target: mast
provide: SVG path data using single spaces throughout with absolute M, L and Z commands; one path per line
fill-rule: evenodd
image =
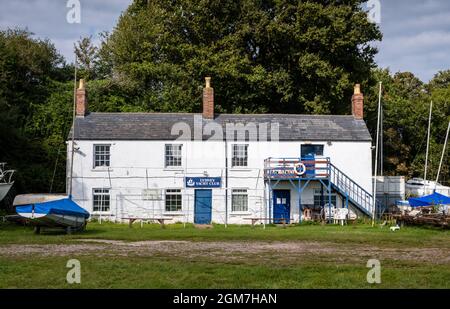
M 448 141 L 450 130 L 450 121 L 448 127 L 444 144 L 443 149 L 443 150 L 440 161 L 439 168 L 437 174 L 434 190 L 435 191 L 436 189 L 440 174 L 445 153 L 446 147 Z
M 72 183 L 73 171 L 74 151 L 74 144 L 75 128 L 76 108 L 76 100 L 77 80 L 77 57 L 75 53 L 75 63 L 74 80 L 74 84 L 73 105 L 72 131 L 71 150 L 70 168 L 69 181 L 69 191 L 68 189 L 69 198 L 71 198 L 73 189 Z
M 382 104 L 381 103 L 380 110 L 381 110 L 380 117 L 381 118 L 380 125 L 381 129 L 380 127 L 380 176 L 383 176 L 384 174 L 384 141 L 383 143 L 384 137 L 384 123 L 383 125 L 384 119 L 384 112 Z
M 379 85 L 379 91 L 378 108 L 377 127 L 376 132 L 376 136 L 375 165 L 374 186 L 373 194 L 372 213 L 372 228 L 375 224 L 376 206 L 377 179 L 378 161 L 378 156 L 379 154 L 378 149 L 379 143 L 380 127 L 381 103 L 382 87 L 382 83 L 380 80 Z
M 425 189 L 427 177 L 428 162 L 429 146 L 430 142 L 431 124 L 432 111 L 433 105 L 433 101 L 431 101 L 430 107 L 429 118 L 428 129 L 427 140 L 426 157 L 425 162 L 424 181 L 424 195 L 425 193 Z

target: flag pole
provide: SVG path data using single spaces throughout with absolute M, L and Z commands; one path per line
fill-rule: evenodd
M 71 151 L 70 169 L 69 184 L 69 198 L 73 197 L 72 196 L 73 187 L 72 182 L 73 173 L 74 149 L 75 124 L 76 112 L 76 101 L 77 79 L 77 57 L 75 53 L 74 77 L 74 90 L 73 97 L 72 126 L 72 130 Z
M 373 193 L 372 214 L 372 226 L 373 228 L 375 224 L 376 206 L 376 202 L 377 182 L 378 160 L 378 153 L 379 155 L 378 149 L 379 145 L 380 125 L 381 105 L 382 87 L 382 83 L 380 80 L 379 85 L 379 89 L 378 110 L 377 124 L 376 135 L 376 140 L 375 161 L 375 172 L 373 189 Z
M 450 130 L 450 123 L 449 121 L 448 128 L 446 134 L 445 143 L 444 141 L 443 151 L 441 157 L 438 171 L 435 184 L 434 191 L 436 190 L 437 185 L 439 178 L 445 153 L 446 147 L 448 141 Z
M 427 140 L 426 157 L 425 161 L 424 180 L 424 193 L 426 196 L 426 187 L 425 189 L 427 178 L 428 161 L 429 151 L 430 140 L 431 128 L 431 122 L 433 105 L 433 101 L 431 101 L 429 114 L 428 129 Z

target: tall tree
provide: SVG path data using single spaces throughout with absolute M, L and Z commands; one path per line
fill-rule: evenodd
M 59 114 L 52 119 L 48 119 L 39 123 L 33 123 L 33 119 L 45 105 L 50 94 L 56 91 L 54 79 L 64 80 L 66 76 L 63 58 L 57 53 L 53 44 L 47 40 L 34 39 L 29 31 L 22 30 L 6 30 L 0 32 L 0 160 L 8 163 L 10 168 L 17 169 L 16 180 L 16 188 L 18 192 L 36 191 L 47 192 L 54 159 L 47 150 L 52 147 L 46 148 L 44 138 L 48 136 L 46 128 L 52 125 L 55 118 L 64 116 Z M 32 126 L 35 130 L 28 130 Z
M 80 75 L 81 76 L 88 79 L 94 78 L 95 74 L 96 65 L 98 60 L 98 48 L 93 44 L 92 40 L 92 36 L 84 37 L 79 40 L 74 46 L 75 52 L 76 58 L 77 56 L 77 61 L 80 66 L 81 70 Z
M 374 79 L 383 82 L 383 95 L 382 100 L 384 115 L 384 170 L 386 175 L 401 175 L 409 177 L 423 177 L 424 170 L 429 109 L 431 100 L 433 100 L 433 108 L 428 169 L 428 174 L 433 181 L 436 175 L 445 137 L 445 133 L 450 116 L 450 106 L 448 99 L 450 92 L 450 87 L 445 87 L 445 84 L 434 84 L 432 80 L 429 84 L 425 84 L 410 72 L 399 72 L 392 76 L 388 70 L 376 69 L 374 73 Z M 378 86 L 373 86 L 366 97 L 368 125 L 373 137 L 375 135 Z M 446 184 L 450 178 L 447 156 L 446 160 L 441 175 L 441 181 Z
M 378 27 L 369 21 L 361 5 L 366 1 L 358 0 L 327 0 L 305 1 L 283 0 L 247 0 L 239 1 L 201 0 L 150 0 L 136 0 L 121 17 L 114 31 L 107 37 L 102 49 L 106 49 L 115 77 L 132 91 L 142 94 L 141 99 L 148 103 L 147 109 L 155 111 L 199 111 L 201 89 L 204 76 L 211 74 L 216 91 L 217 112 L 281 112 L 304 113 L 348 113 L 352 85 L 357 82 L 368 83 L 376 49 L 369 43 L 382 39 Z

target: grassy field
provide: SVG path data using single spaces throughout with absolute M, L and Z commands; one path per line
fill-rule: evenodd
M 450 288 L 450 232 L 438 229 L 406 227 L 397 232 L 390 232 L 388 228 L 372 227 L 368 225 L 333 226 L 310 225 L 292 226 L 285 229 L 273 226 L 252 228 L 248 226 L 215 226 L 211 230 L 197 229 L 190 225 L 170 225 L 162 230 L 159 225 L 147 224 L 141 229 L 137 224 L 131 230 L 127 225 L 91 223 L 85 233 L 66 235 L 56 232 L 34 235 L 29 227 L 9 225 L 0 225 L 0 288 L 257 288 Z M 82 271 L 81 284 L 69 285 L 66 281 L 67 261 L 74 258 L 80 260 Z M 366 280 L 367 269 L 366 264 L 372 257 L 381 261 L 381 284 L 368 284 Z

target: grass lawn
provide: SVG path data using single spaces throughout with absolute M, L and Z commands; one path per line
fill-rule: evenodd
M 0 288 L 208 288 L 450 288 L 450 231 L 427 228 L 406 227 L 396 232 L 390 232 L 388 228 L 372 227 L 368 225 L 333 226 L 309 225 L 292 226 L 285 229 L 273 226 L 251 228 L 247 226 L 228 226 L 216 225 L 212 230 L 197 229 L 190 225 L 185 228 L 181 224 L 169 225 L 163 230 L 158 225 L 147 224 L 141 229 L 137 223 L 131 230 L 127 225 L 90 223 L 86 232 L 72 235 L 53 233 L 34 235 L 29 227 L 10 225 L 0 225 Z M 67 261 L 74 258 L 80 260 L 82 271 L 81 284 L 69 285 L 66 281 Z M 366 264 L 372 257 L 381 261 L 381 284 L 371 285 L 366 280 L 367 269 Z

